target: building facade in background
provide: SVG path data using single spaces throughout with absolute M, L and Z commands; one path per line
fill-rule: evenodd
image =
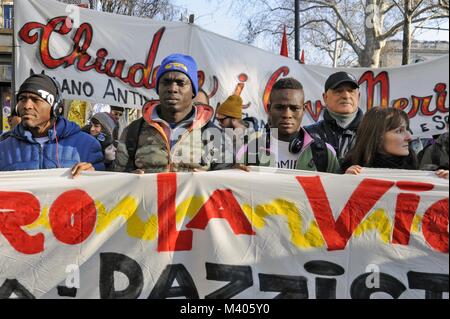
M 6 120 L 8 115 L 11 113 L 12 101 L 12 92 L 11 88 L 13 68 L 12 64 L 13 58 L 12 59 L 13 33 L 13 1 L 11 0 L 6 1 L 2 0 L 0 2 L 0 78 L 0 107 L 1 105 L 0 114 L 1 118 L 0 127 L 0 131 L 10 130 Z
M 449 53 L 449 42 L 443 41 L 413 41 L 411 45 L 410 59 L 410 63 L 415 63 L 427 61 L 441 56 Z M 402 65 L 402 40 L 394 40 L 386 42 L 386 45 L 381 54 L 380 61 L 380 67 L 394 67 Z

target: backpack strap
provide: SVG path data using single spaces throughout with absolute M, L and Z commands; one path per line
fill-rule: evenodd
M 432 163 L 438 166 L 442 166 L 440 164 L 440 158 L 439 149 L 438 145 L 434 144 L 433 143 L 434 147 L 431 148 L 431 157 Z
M 438 169 L 443 169 L 448 170 L 449 168 L 448 162 L 441 162 L 441 152 L 438 145 L 435 143 L 433 148 L 432 146 L 431 155 L 432 163 L 438 166 Z
M 323 172 L 327 172 L 328 164 L 328 150 L 326 145 L 324 141 L 320 139 L 316 139 L 311 145 L 311 149 L 313 158 L 317 171 Z
M 417 159 L 419 163 L 420 164 L 423 158 L 425 151 L 430 145 L 427 145 L 427 146 L 423 148 L 423 149 L 419 151 L 417 155 Z
M 448 165 L 442 164 L 441 163 L 441 156 L 439 148 L 439 146 L 435 143 L 431 144 L 429 144 L 424 148 L 421 150 L 417 156 L 418 162 L 421 163 L 423 158 L 426 151 L 429 151 L 430 153 L 431 164 L 438 169 L 448 169 Z
M 119 129 L 119 125 L 116 125 L 113 130 L 112 134 L 112 138 L 114 146 L 117 148 L 118 144 L 119 136 L 118 137 Z
M 129 125 L 125 142 L 128 154 L 128 161 L 125 170 L 127 173 L 136 169 L 135 162 L 135 158 L 139 136 L 144 121 L 143 117 L 139 119 L 134 121 Z

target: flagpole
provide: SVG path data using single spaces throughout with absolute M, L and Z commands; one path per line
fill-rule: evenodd
M 288 53 L 288 45 L 287 41 L 286 26 L 284 26 L 283 34 L 282 38 L 280 51 L 280 55 L 287 57 L 289 56 Z
M 299 5 L 299 1 L 301 0 L 295 0 L 295 17 L 294 21 L 295 41 L 295 60 L 299 61 L 300 45 L 300 41 L 299 18 L 299 11 L 300 13 Z

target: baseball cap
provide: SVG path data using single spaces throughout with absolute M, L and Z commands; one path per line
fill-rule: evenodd
M 359 88 L 359 85 L 357 79 L 351 74 L 347 72 L 343 71 L 339 72 L 337 72 L 329 76 L 325 83 L 325 92 L 329 90 L 329 89 L 333 89 L 337 88 L 340 84 L 345 83 L 349 83 L 353 84 L 356 88 Z

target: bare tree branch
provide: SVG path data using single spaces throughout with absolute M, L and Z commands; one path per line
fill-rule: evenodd
M 407 24 L 412 23 L 428 22 L 441 19 L 448 19 L 448 0 L 394 0 L 352 0 L 303 0 L 300 4 L 300 14 L 302 43 L 307 43 L 328 55 L 335 49 L 331 56 L 341 56 L 340 46 L 334 45 L 341 41 L 347 53 L 344 58 L 348 61 L 354 59 L 355 54 L 361 66 L 378 66 L 380 53 L 387 40 L 399 33 Z M 261 39 L 265 35 L 273 36 L 279 34 L 281 25 L 285 24 L 289 30 L 289 34 L 293 34 L 294 6 L 292 0 L 234 0 L 233 5 L 238 16 L 246 20 L 243 36 L 248 42 L 252 42 L 256 39 Z M 404 7 L 405 1 L 411 1 L 412 6 L 408 6 L 408 13 L 400 9 Z M 255 13 L 254 8 L 262 8 L 259 12 Z M 349 57 L 352 53 L 354 58 Z M 245 16 L 246 11 L 250 13 Z

